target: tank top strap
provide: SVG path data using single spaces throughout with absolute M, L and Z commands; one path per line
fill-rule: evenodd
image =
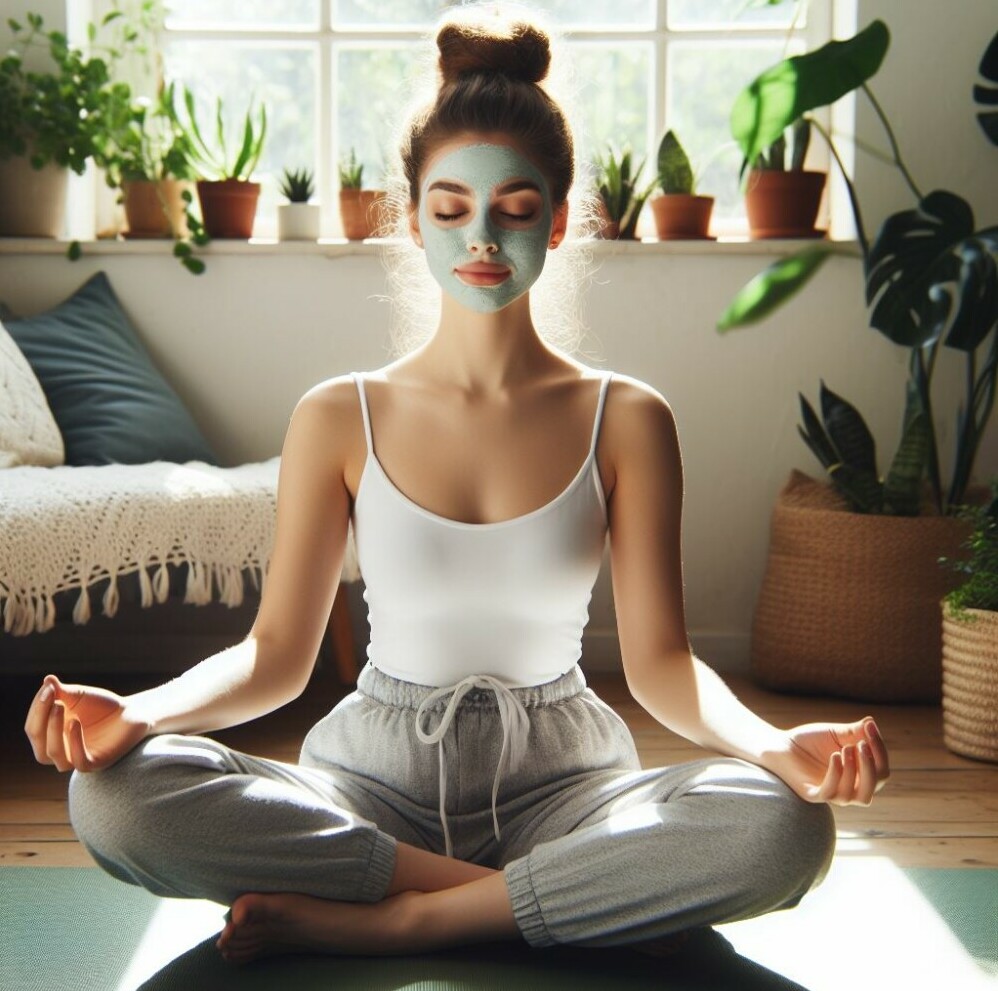
M 603 377 L 600 388 L 596 413 L 593 428 L 589 456 L 593 455 L 597 445 L 599 433 L 608 387 L 613 375 L 613 370 L 608 370 Z
M 363 374 L 358 372 L 349 372 L 356 385 L 359 393 L 368 454 L 373 456 L 374 450 L 370 418 L 365 388 L 365 380 Z

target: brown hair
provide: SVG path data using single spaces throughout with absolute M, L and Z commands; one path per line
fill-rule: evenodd
M 515 21 L 504 28 L 455 20 L 444 24 L 437 33 L 440 84 L 435 102 L 418 113 L 407 128 L 399 149 L 412 203 L 419 202 L 419 174 L 433 149 L 448 138 L 465 131 L 498 131 L 517 139 L 548 180 L 553 205 L 565 202 L 574 177 L 573 142 L 564 113 L 539 84 L 547 75 L 551 57 L 549 38 L 545 30 L 524 21 Z

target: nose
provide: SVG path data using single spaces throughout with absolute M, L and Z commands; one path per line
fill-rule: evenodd
M 469 239 L 468 246 L 468 250 L 472 255 L 481 256 L 487 254 L 491 255 L 498 253 L 498 245 L 492 240 L 486 237 L 479 236 Z
M 477 258 L 498 253 L 499 247 L 491 219 L 487 210 L 481 210 L 473 219 L 467 230 L 466 237 L 467 248 L 470 254 Z

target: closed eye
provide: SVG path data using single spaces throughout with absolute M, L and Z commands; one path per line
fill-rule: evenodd
M 533 216 L 533 211 L 522 214 L 502 211 L 500 211 L 500 215 L 506 218 L 519 221 L 525 221 L 531 219 Z
M 449 214 L 437 212 L 434 213 L 434 218 L 439 221 L 450 221 L 455 220 L 464 215 L 465 211 Z

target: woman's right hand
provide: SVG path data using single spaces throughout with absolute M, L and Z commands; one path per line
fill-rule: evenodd
M 25 730 L 37 761 L 43 764 L 52 764 L 61 772 L 74 769 L 85 772 L 101 769 L 116 762 L 150 734 L 150 726 L 129 713 L 124 699 L 111 691 L 84 685 L 63 685 L 55 675 L 47 675 L 30 706 L 25 725 Z

